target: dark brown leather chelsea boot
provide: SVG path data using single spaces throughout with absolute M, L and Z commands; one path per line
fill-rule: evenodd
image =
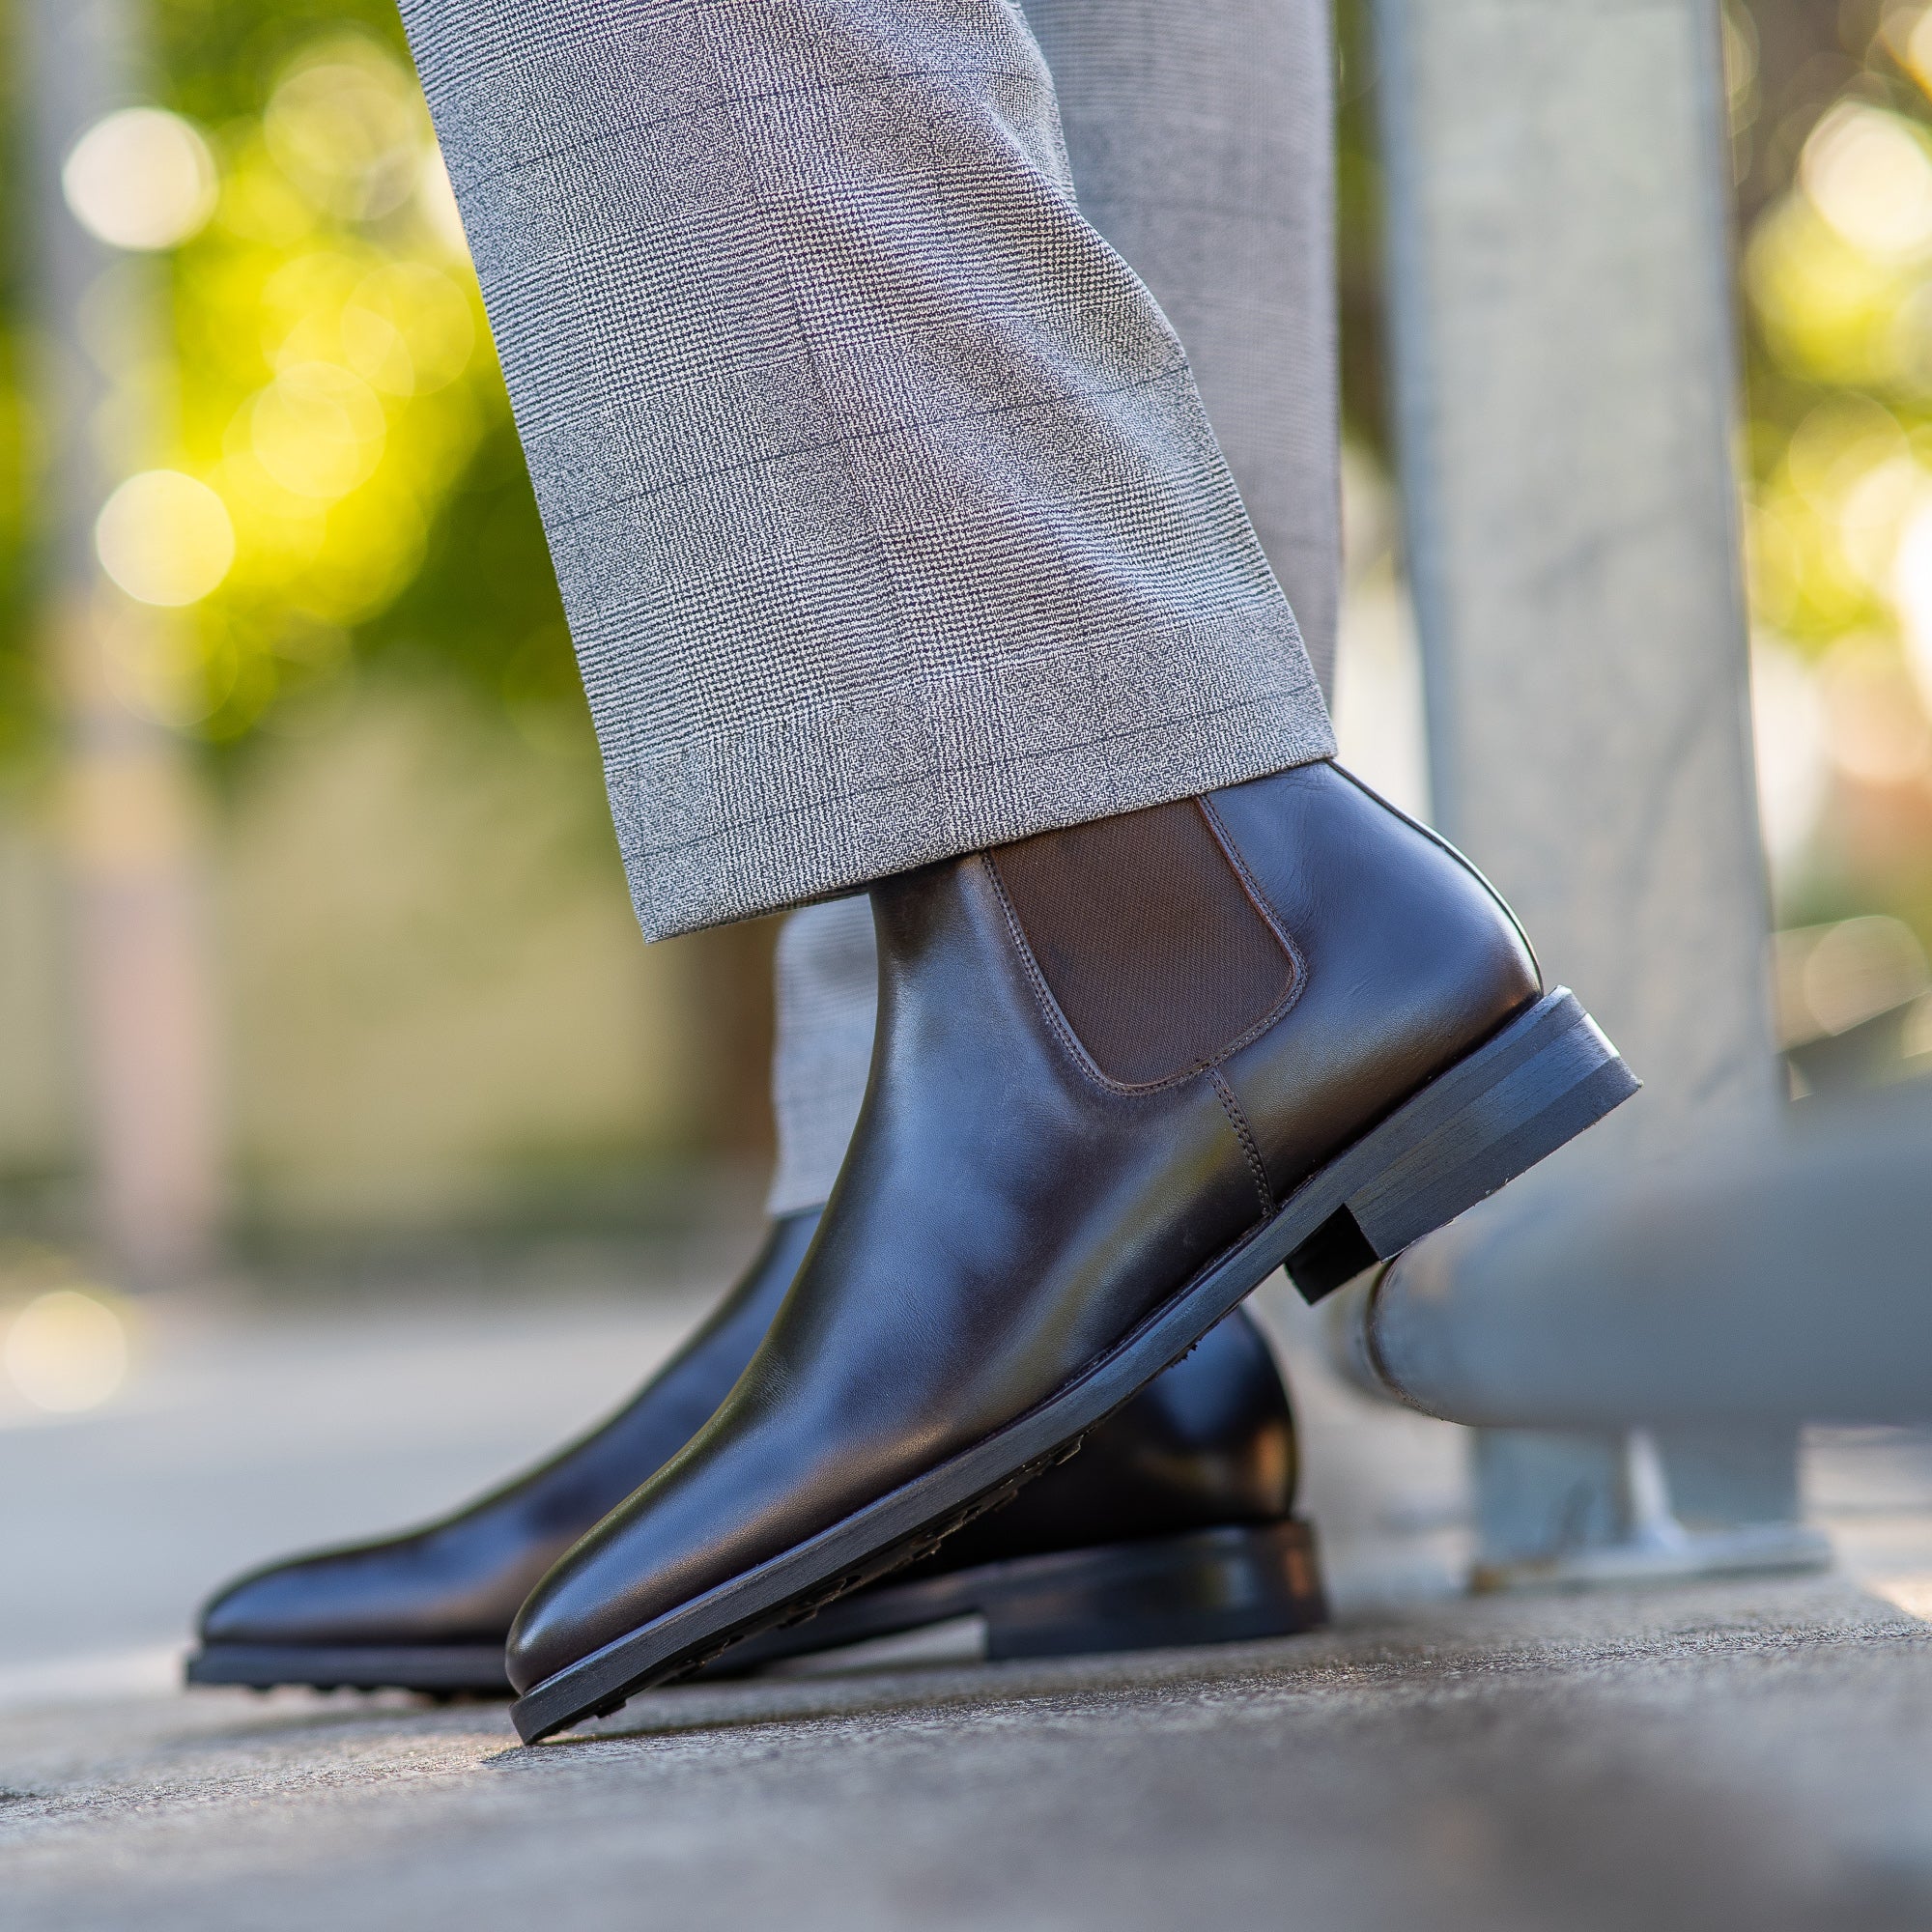
M 971 1616 L 982 1619 L 989 1655 L 1012 1657 L 1249 1639 L 1308 1630 L 1325 1617 L 1311 1531 L 1291 1514 L 1297 1467 L 1289 1400 L 1264 1338 L 1239 1310 L 1090 1435 L 1085 1453 L 1029 1487 L 1017 1503 L 950 1540 L 926 1561 L 846 1597 L 818 1618 L 734 1647 L 721 1662 L 739 1672 L 786 1657 Z M 186 1680 L 211 1685 L 401 1688 L 437 1695 L 511 1696 L 503 1646 L 516 1612 L 534 1583 L 562 1552 L 686 1443 L 740 1377 L 784 1297 L 820 1217 L 814 1209 L 776 1221 L 758 1256 L 713 1315 L 623 1408 L 553 1458 L 454 1513 L 410 1533 L 286 1559 L 230 1582 L 205 1607 Z
M 694 1440 L 560 1560 L 521 1609 L 507 1651 L 519 1732 L 533 1741 L 700 1665 L 734 1643 L 803 1616 L 914 1557 L 1055 1463 L 1284 1264 L 1310 1299 L 1452 1218 L 1629 1097 L 1636 1083 L 1569 993 L 1547 992 L 1515 920 L 1466 861 L 1325 762 L 934 866 L 874 887 L 882 997 L 871 1084 L 838 1186 L 789 1295 L 742 1378 Z

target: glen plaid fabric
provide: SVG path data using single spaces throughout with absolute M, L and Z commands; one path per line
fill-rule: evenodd
M 1334 224 L 1333 46 L 1327 0 L 1021 0 L 1052 74 L 1080 211 L 1149 287 L 1183 342 L 1202 399 L 1268 561 L 1289 599 L 1323 691 L 1331 692 L 1341 578 L 1338 345 Z
M 1164 0 L 1023 0 L 1026 15 L 1050 65 L 1080 210 L 1134 268 L 1181 334 L 1200 391 L 1265 553 L 1293 608 L 1313 664 L 1328 689 L 1340 579 L 1338 382 L 1336 367 L 1330 30 L 1325 0 L 1218 0 L 1194 8 Z M 791 913 L 777 943 L 773 1096 L 778 1156 L 766 1210 L 777 1217 L 823 1205 L 836 1179 L 867 1086 L 875 1016 L 876 958 L 868 902 L 847 897 Z
M 1208 428 L 1180 347 L 1148 291 L 1075 209 L 1052 84 L 1016 9 L 996 0 L 407 0 L 403 10 L 470 238 L 600 734 L 619 838 L 642 926 L 651 938 L 794 903 L 968 849 L 1196 792 L 1332 753 L 1332 735 L 1304 650 Z

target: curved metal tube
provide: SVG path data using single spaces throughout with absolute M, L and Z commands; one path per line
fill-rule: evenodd
M 1579 1428 L 1778 1419 L 1896 1424 L 1932 1418 L 1932 1098 L 1904 1090 L 1839 1108 L 1805 1102 L 1781 1133 L 1683 1165 L 1567 1193 L 1557 1190 L 1488 1204 L 1338 1296 L 1332 1332 L 1338 1364 L 1360 1385 L 1436 1416 L 1478 1426 Z

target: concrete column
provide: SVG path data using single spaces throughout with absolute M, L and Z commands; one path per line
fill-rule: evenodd
M 146 9 L 140 0 L 34 0 L 22 13 L 29 79 L 20 92 L 32 129 L 35 292 L 43 339 L 43 386 L 54 457 L 48 489 L 44 636 L 63 705 L 72 989 L 85 1063 L 89 1153 L 98 1235 L 124 1280 L 139 1287 L 183 1279 L 208 1263 L 224 1205 L 222 1139 L 200 852 L 199 798 L 185 748 L 174 733 L 123 699 L 109 667 L 137 664 L 177 617 L 132 602 L 106 581 L 94 556 L 93 524 L 106 497 L 128 474 L 165 459 L 165 286 L 156 258 L 122 253 L 86 233 L 63 201 L 61 171 L 77 139 L 102 115 L 145 99 Z
M 1412 580 L 1424 650 L 1435 822 L 1486 868 L 1523 917 L 1550 979 L 1575 987 L 1648 1089 L 1492 1213 L 1518 1214 L 1565 1176 L 1586 1183 L 1768 1115 L 1778 1095 L 1762 960 L 1768 919 L 1748 735 L 1747 663 L 1732 469 L 1735 383 L 1724 91 L 1716 0 L 1379 0 L 1396 404 Z M 1483 1513 L 1492 1565 L 1552 1555 L 1551 1538 L 1600 1542 L 1629 1523 L 1621 1445 L 1602 1437 L 1484 1447 L 1478 1472 L 1507 1471 L 1508 1493 L 1485 1493 Z M 1779 1461 L 1776 1481 L 1740 1481 L 1740 1508 L 1789 1491 L 1790 1435 L 1752 1454 Z M 1714 1459 L 1700 1442 L 1693 1473 L 1701 1514 L 1712 1512 Z

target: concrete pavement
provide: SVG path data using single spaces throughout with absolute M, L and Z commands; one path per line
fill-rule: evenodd
M 543 1298 L 412 1299 L 271 1318 L 217 1309 L 156 1311 L 142 1371 L 117 1406 L 56 1424 L 0 1412 L 6 1560 L 0 1589 L 0 1922 L 11 1932 L 522 1927 L 1160 1928 L 1191 1926 L 1580 1928 L 1900 1928 L 1932 1923 L 1932 1628 L 1902 1606 L 1932 1610 L 1932 1452 L 1921 1437 L 1875 1431 L 1816 1441 L 1806 1481 L 1859 1575 L 1587 1597 L 1467 1601 L 1448 1594 L 1468 1543 L 1459 1434 L 1355 1399 L 1312 1359 L 1310 1324 L 1276 1303 L 1309 1438 L 1311 1505 L 1328 1546 L 1343 1620 L 1320 1636 L 1212 1651 L 1013 1664 L 935 1662 L 651 1693 L 578 1741 L 521 1749 L 499 1709 L 305 1693 L 174 1692 L 172 1656 L 196 1595 L 234 1565 L 300 1542 L 400 1522 L 507 1468 L 618 1394 L 702 1302 L 703 1270 L 647 1293 L 611 1281 Z
M 1605 1600 L 1464 1604 L 1399 1614 L 1321 1638 L 1107 1662 L 940 1666 L 856 1678 L 669 1690 L 642 1698 L 587 1741 L 520 1749 L 499 1712 L 295 1695 L 157 1698 L 14 1717 L 0 1745 L 0 1917 L 17 1928 L 226 1928 L 710 1926 L 1166 1928 L 1208 1926 L 1577 1928 L 1907 1928 L 1932 1924 L 1932 1639 L 1924 1626 L 1834 1583 Z

